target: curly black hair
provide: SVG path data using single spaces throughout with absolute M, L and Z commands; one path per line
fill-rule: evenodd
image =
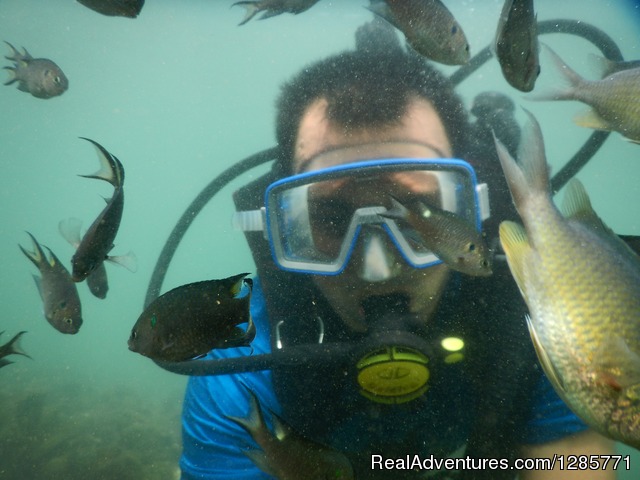
M 277 104 L 277 115 L 276 136 L 281 151 L 274 167 L 280 176 L 291 174 L 291 166 L 298 129 L 302 117 L 309 104 L 321 98 L 328 100 L 328 117 L 335 124 L 347 130 L 392 125 L 402 119 L 412 98 L 418 96 L 431 102 L 441 118 L 453 150 L 454 157 L 466 152 L 468 120 L 463 104 L 450 81 L 427 61 L 411 51 L 405 52 L 398 44 L 397 48 L 377 49 L 358 49 L 343 52 L 320 61 L 305 68 L 290 81 L 283 86 Z

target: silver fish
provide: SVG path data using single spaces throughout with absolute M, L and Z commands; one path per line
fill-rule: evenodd
M 284 13 L 300 14 L 310 8 L 319 0 L 260 0 L 258 1 L 240 1 L 233 4 L 232 7 L 237 5 L 245 7 L 246 11 L 246 15 L 238 26 L 245 24 L 260 12 L 264 12 L 259 19 L 262 20 Z
M 533 90 L 537 78 L 540 72 L 538 39 L 537 34 L 537 23 L 532 0 L 505 0 L 498 25 L 494 45 L 495 52 L 505 78 L 509 84 L 520 91 L 527 92 Z
M 249 396 L 249 414 L 248 418 L 230 416 L 226 417 L 247 431 L 263 451 L 252 450 L 245 453 L 260 469 L 280 480 L 352 480 L 354 475 L 352 467 L 348 459 L 342 453 L 306 439 L 298 435 L 283 421 L 271 412 L 275 429 L 274 434 L 270 432 L 265 422 L 257 397 L 252 391 L 245 387 Z
M 583 127 L 609 131 L 619 132 L 631 141 L 640 142 L 640 83 L 640 68 L 624 70 L 614 73 L 600 80 L 591 81 L 582 77 L 572 69 L 549 47 L 545 46 L 556 66 L 568 83 L 567 87 L 531 96 L 531 100 L 577 100 L 588 105 L 593 108 L 586 113 L 575 118 L 575 123 Z
M 529 120 L 524 129 L 517 164 L 500 142 L 496 141 L 499 156 L 515 204 L 525 228 L 513 222 L 503 222 L 500 226 L 500 238 L 511 271 L 529 308 L 528 327 L 540 361 L 553 386 L 568 406 L 590 426 L 604 435 L 640 449 L 640 312 L 640 257 L 607 227 L 592 209 L 588 196 L 579 181 L 574 179 L 568 184 L 562 209 L 564 217 L 553 204 L 541 130 L 533 115 L 528 113 Z
M 82 323 L 81 305 L 76 286 L 67 270 L 50 249 L 48 260 L 41 246 L 32 234 L 26 233 L 31 237 L 34 247 L 34 252 L 28 251 L 21 246 L 18 247 L 40 271 L 41 277 L 33 276 L 43 302 L 45 318 L 55 329 L 63 333 L 74 334 L 78 332 Z
M 3 84 L 8 86 L 18 81 L 18 89 L 31 94 L 35 97 L 43 99 L 48 99 L 63 94 L 68 88 L 68 79 L 58 65 L 48 59 L 41 58 L 35 59 L 23 48 L 24 53 L 20 53 L 13 45 L 5 41 L 5 42 L 12 50 L 12 55 L 4 57 L 14 62 L 14 66 L 5 66 L 4 68 L 12 73 L 12 77 Z
M 427 58 L 440 63 L 450 65 L 459 65 L 467 63 L 470 57 L 469 46 L 465 35 L 461 27 L 452 14 L 440 0 L 371 0 L 371 5 L 367 7 L 370 11 L 386 20 L 398 29 L 404 34 L 409 45 L 419 53 Z

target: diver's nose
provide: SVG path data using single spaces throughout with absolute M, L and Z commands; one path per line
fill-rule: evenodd
M 387 248 L 387 242 L 383 238 L 383 234 L 375 232 L 369 232 L 362 239 L 362 250 L 361 248 L 362 262 L 358 274 L 362 280 L 370 282 L 379 282 L 393 278 L 398 273 L 399 267 L 395 254 Z

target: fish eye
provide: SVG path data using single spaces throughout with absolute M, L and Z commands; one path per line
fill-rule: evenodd
M 157 322 L 157 317 L 154 315 L 152 315 L 150 323 L 152 328 L 154 328 L 156 326 Z
M 137 336 L 137 332 L 136 330 L 132 330 L 131 335 L 131 340 L 135 340 Z
M 60 84 L 61 82 L 61 78 L 60 76 L 56 76 L 54 79 L 54 81 L 56 84 Z
M 67 318 L 64 319 L 64 322 L 69 325 L 72 325 L 73 322 L 72 319 L 67 317 Z
M 472 252 L 476 250 L 476 248 L 475 244 L 471 243 L 467 245 L 469 246 L 467 247 L 469 252 Z
M 451 29 L 451 34 L 454 35 L 457 33 L 457 26 L 455 25 L 453 25 Z

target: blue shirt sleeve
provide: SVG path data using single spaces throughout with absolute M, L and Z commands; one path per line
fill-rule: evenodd
M 573 413 L 555 391 L 547 377 L 543 373 L 536 388 L 532 393 L 537 400 L 534 405 L 528 422 L 525 426 L 523 440 L 523 444 L 540 444 L 555 441 L 572 434 L 578 433 L 589 428 L 579 417 Z
M 262 371 L 231 375 L 197 376 L 189 378 L 183 406 L 182 425 L 183 451 L 180 461 L 182 480 L 220 479 L 233 480 L 256 479 L 269 479 L 273 478 L 257 468 L 243 452 L 260 448 L 244 429 L 227 419 L 225 415 L 247 417 L 249 410 L 248 395 L 242 383 L 255 393 L 265 414 L 266 420 L 270 424 L 269 412 L 280 413 L 281 409 L 274 395 L 270 371 Z M 268 353 L 270 349 L 268 324 L 265 304 L 259 279 L 255 278 L 250 306 L 252 318 L 258 331 L 252 344 L 254 354 Z M 223 358 L 247 355 L 249 351 L 245 348 L 239 349 L 214 350 L 207 355 L 206 359 Z

